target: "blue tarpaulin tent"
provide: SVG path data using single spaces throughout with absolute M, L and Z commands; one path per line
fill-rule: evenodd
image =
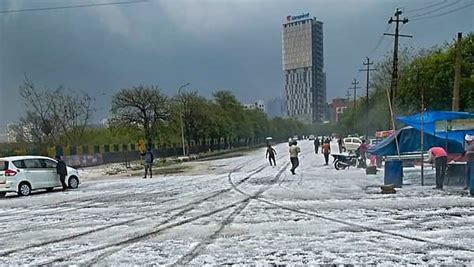
M 424 117 L 423 130 L 427 133 L 442 138 L 456 141 L 461 144 L 464 144 L 464 135 L 469 134 L 474 135 L 474 127 L 471 126 L 474 122 L 474 114 L 466 112 L 437 111 L 424 112 Z M 398 120 L 421 131 L 421 124 L 422 118 L 421 113 L 396 118 Z M 467 123 L 470 119 L 471 123 Z
M 396 133 L 399 144 L 400 152 L 401 154 L 415 152 L 420 152 L 420 146 L 421 132 L 417 129 L 411 126 L 407 126 L 397 131 Z M 447 151 L 450 153 L 463 153 L 463 145 L 460 143 L 453 140 L 443 138 L 424 132 L 424 151 L 426 151 L 433 146 L 437 146 L 444 147 L 447 145 Z M 368 152 L 375 155 L 385 156 L 392 155 L 397 155 L 397 150 L 395 140 L 395 133 L 381 142 L 375 146 L 369 148 Z

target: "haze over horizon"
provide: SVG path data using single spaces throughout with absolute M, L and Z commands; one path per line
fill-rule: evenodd
M 378 43 L 383 32 L 394 32 L 394 25 L 386 23 L 397 7 L 407 11 L 401 17 L 428 17 L 423 19 L 411 21 L 401 27 L 402 34 L 412 34 L 415 38 L 401 38 L 401 46 L 411 46 L 415 48 L 426 48 L 452 41 L 458 31 L 466 34 L 474 29 L 473 4 L 458 11 L 438 17 L 429 17 L 471 4 L 470 0 L 440 1 L 349 0 L 341 1 L 308 0 L 294 1 L 250 1 L 219 1 L 215 0 L 195 1 L 168 1 L 152 0 L 134 4 L 11 13 L 0 13 L 0 113 L 0 130 L 6 123 L 14 121 L 23 114 L 25 107 L 18 93 L 18 88 L 23 82 L 25 73 L 37 86 L 54 89 L 59 86 L 88 92 L 97 99 L 95 120 L 99 121 L 107 116 L 110 106 L 110 97 L 120 89 L 142 84 L 160 86 L 167 95 L 174 95 L 179 85 L 191 83 L 187 90 L 195 90 L 209 98 L 215 90 L 230 89 L 244 103 L 270 99 L 282 95 L 283 87 L 281 60 L 281 27 L 287 15 L 299 15 L 307 12 L 324 23 L 324 51 L 328 101 L 337 96 L 344 96 L 353 78 L 360 78 L 360 83 L 365 84 L 364 74 L 358 71 L 367 55 L 376 63 L 393 48 L 393 37 L 385 37 Z M 0 3 L 0 11 L 82 4 L 80 0 L 65 1 L 61 0 L 5 0 Z M 106 1 L 91 0 L 87 3 L 102 3 Z M 429 10 L 421 8 L 440 3 Z

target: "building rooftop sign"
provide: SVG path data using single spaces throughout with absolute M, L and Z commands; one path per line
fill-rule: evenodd
M 289 15 L 286 17 L 286 21 L 289 22 L 298 20 L 302 19 L 309 18 L 310 14 L 309 13 L 305 13 L 300 15 L 294 16 Z

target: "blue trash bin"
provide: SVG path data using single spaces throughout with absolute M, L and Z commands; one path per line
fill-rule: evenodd
M 403 165 L 401 160 L 390 160 L 385 162 L 384 175 L 384 185 L 387 185 L 392 184 L 397 188 L 401 188 L 403 183 Z

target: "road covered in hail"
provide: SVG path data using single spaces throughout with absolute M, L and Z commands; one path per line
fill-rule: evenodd
M 96 177 L 86 181 L 76 190 L 37 194 L 23 198 L 12 196 L 0 200 L 0 264 L 83 264 L 87 265 L 146 264 L 322 264 L 326 263 L 379 264 L 463 264 L 470 265 L 474 263 L 474 200 L 457 188 L 448 188 L 443 191 L 432 190 L 432 186 L 419 187 L 418 175 L 407 172 L 406 185 L 395 194 L 383 195 L 379 193 L 384 174 L 366 175 L 363 169 L 335 170 L 333 166 L 324 166 L 323 156 L 315 153 L 311 141 L 301 141 L 300 166 L 292 176 L 289 170 L 288 144 L 277 145 L 277 167 L 271 167 L 265 157 L 265 148 L 259 149 L 238 157 L 196 162 L 201 168 L 201 173 L 186 173 L 156 176 L 152 179 L 143 179 L 139 176 Z M 432 184 L 433 180 L 431 173 L 428 178 Z

